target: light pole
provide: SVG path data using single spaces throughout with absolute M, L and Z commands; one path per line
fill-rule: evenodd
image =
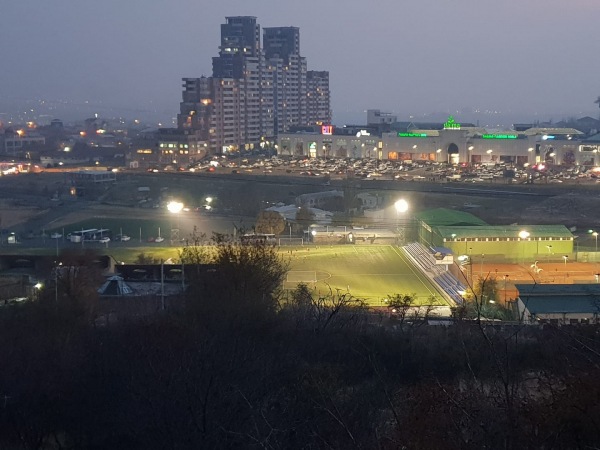
M 480 267 L 480 276 L 483 280 L 483 264 L 485 255 L 482 252 L 481 256 Z
M 464 278 L 466 279 L 467 285 L 468 286 L 470 286 L 470 280 L 469 271 L 471 264 L 471 260 L 469 256 L 467 255 L 461 255 L 457 257 L 457 258 L 460 263 L 460 268 L 461 272 L 467 272 L 466 273 L 466 275 L 463 273 Z
M 518 235 L 520 239 L 524 241 L 529 238 L 530 234 L 527 230 L 521 230 Z M 523 244 L 522 249 L 522 263 L 524 263 L 525 257 L 525 244 Z
M 55 267 L 55 301 L 57 305 L 58 303 L 58 291 L 59 273 L 59 269 L 62 265 L 62 262 L 58 262 L 56 266 Z
M 507 286 L 507 281 L 509 276 L 507 273 L 504 277 L 504 306 L 506 306 Z
M 401 230 L 399 226 L 400 219 L 400 215 L 406 213 L 409 208 L 408 202 L 404 199 L 400 199 L 395 202 L 394 206 L 396 211 L 397 223 L 397 230 L 399 234 L 399 241 L 404 244 L 405 235 L 404 226 Z
M 34 290 L 34 298 L 35 300 L 39 300 L 39 293 L 42 288 L 43 288 L 43 284 L 39 282 L 33 286 Z
M 597 254 L 598 250 L 598 235 L 599 233 L 594 231 L 593 233 L 592 231 L 592 236 L 594 236 L 595 240 L 595 251 Z
M 167 208 L 169 212 L 176 215 L 177 219 L 177 228 L 175 229 L 171 228 L 171 245 L 175 241 L 179 241 L 179 214 L 182 210 L 184 205 L 180 202 L 172 201 L 167 204 Z

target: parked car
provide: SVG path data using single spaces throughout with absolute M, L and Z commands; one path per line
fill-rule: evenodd
M 60 233 L 56 232 L 50 235 L 50 238 L 55 239 L 59 239 L 63 237 L 64 236 Z
M 100 243 L 107 243 L 111 241 L 110 237 L 106 236 L 105 237 L 101 237 L 99 240 Z

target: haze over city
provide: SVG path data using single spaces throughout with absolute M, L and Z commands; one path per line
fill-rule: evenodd
M 79 2 L 59 0 L 52 2 L 10 2 L 3 5 L 0 24 L 4 63 L 0 76 L 0 113 L 15 113 L 43 99 L 52 104 L 67 102 L 54 111 L 62 116 L 79 109 L 82 115 L 97 110 L 104 115 L 142 116 L 167 122 L 176 115 L 181 94 L 181 77 L 210 76 L 212 57 L 218 54 L 220 24 L 227 15 L 255 15 L 261 27 L 290 26 L 300 27 L 301 54 L 308 59 L 308 70 L 329 70 L 334 124 L 364 121 L 364 110 L 372 107 L 397 113 L 400 120 L 417 117 L 439 118 L 450 113 L 488 126 L 505 125 L 521 120 L 559 120 L 570 116 L 599 115 L 594 101 L 599 94 L 596 25 L 600 3 L 594 0 L 545 0 L 486 2 L 473 0 L 402 2 L 386 1 L 368 3 L 351 0 L 342 3 L 330 1 L 280 2 L 269 0 L 254 2 L 233 1 L 210 5 L 192 0 Z

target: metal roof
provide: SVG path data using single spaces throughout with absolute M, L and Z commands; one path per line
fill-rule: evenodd
M 515 285 L 519 292 L 519 298 L 531 314 L 590 313 L 600 313 L 600 284 L 569 284 L 563 285 L 529 284 L 517 284 Z
M 562 135 L 583 135 L 584 133 L 574 128 L 562 128 L 556 127 L 558 128 L 550 127 L 547 128 L 541 127 L 537 128 L 531 128 L 524 131 L 524 134 L 528 135 L 549 134 L 547 133 Z
M 487 223 L 479 218 L 467 212 L 444 208 L 436 208 L 438 209 L 427 210 L 414 215 L 417 219 L 423 221 L 428 225 L 433 227 L 444 226 L 480 226 L 487 225 Z

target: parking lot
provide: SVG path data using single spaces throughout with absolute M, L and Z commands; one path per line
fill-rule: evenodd
M 210 159 L 181 170 L 190 171 L 242 174 L 271 174 L 307 177 L 324 177 L 328 179 L 338 179 L 350 177 L 366 180 L 426 181 L 433 182 L 477 183 L 558 184 L 593 184 L 600 180 L 600 172 L 593 167 L 581 166 L 568 167 L 548 165 L 541 163 L 531 167 L 517 167 L 509 163 L 462 165 L 451 165 L 443 162 L 427 161 L 403 161 L 343 158 L 312 159 L 277 156 L 265 157 L 244 157 L 228 158 L 221 156 Z

